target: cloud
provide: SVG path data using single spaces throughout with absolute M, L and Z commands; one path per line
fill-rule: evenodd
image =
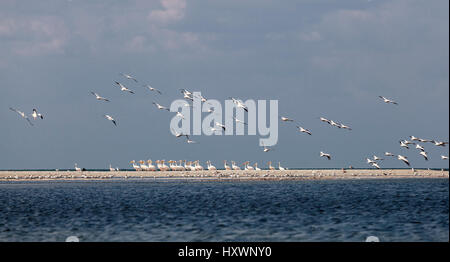
M 163 10 L 153 10 L 149 13 L 148 18 L 150 21 L 155 22 L 161 24 L 167 24 L 179 21 L 184 18 L 185 14 L 186 5 L 186 1 L 184 0 L 161 0 L 161 3 L 164 8 Z

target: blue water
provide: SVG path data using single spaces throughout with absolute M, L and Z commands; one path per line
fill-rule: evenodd
M 449 241 L 449 188 L 448 179 L 405 179 L 314 181 L 253 181 L 249 182 L 235 181 L 157 181 L 149 179 L 110 181 L 62 181 L 0 182 L 0 241 L 64 241 L 69 236 L 76 236 L 82 241 L 358 241 L 363 241 L 369 236 L 376 236 L 382 241 Z

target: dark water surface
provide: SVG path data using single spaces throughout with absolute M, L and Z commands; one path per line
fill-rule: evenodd
M 64 241 L 69 236 L 75 235 L 82 241 L 358 241 L 363 241 L 369 236 L 376 236 L 382 241 L 449 241 L 449 179 L 405 179 L 314 181 L 251 181 L 247 182 L 233 181 L 156 181 L 149 179 L 135 179 L 114 181 L 62 181 L 0 182 L 0 241 Z

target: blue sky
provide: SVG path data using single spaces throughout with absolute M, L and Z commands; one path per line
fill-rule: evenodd
M 407 150 L 399 147 L 398 141 L 411 135 L 448 142 L 449 126 L 449 27 L 448 1 L 386 1 L 380 0 L 306 1 L 187 1 L 183 0 L 133 1 L 5 1 L 0 2 L 0 120 L 0 169 L 45 168 L 71 168 L 75 162 L 85 168 L 106 168 L 111 164 L 125 169 L 133 159 L 167 159 L 210 160 L 219 167 L 224 159 L 240 162 L 248 160 L 265 167 L 267 161 L 280 162 L 287 167 L 369 167 L 365 162 L 366 156 L 381 155 L 386 151 L 407 156 L 415 167 L 448 167 L 448 161 L 442 161 L 439 155 L 448 155 L 448 149 L 424 143 L 431 160 L 426 163 L 415 148 Z M 231 96 L 243 99 L 278 99 L 280 115 L 289 116 L 312 132 L 313 136 L 297 133 L 293 123 L 279 123 L 279 139 L 274 151 L 264 154 L 258 144 L 259 136 L 204 136 L 194 137 L 198 144 L 188 144 L 170 135 L 169 124 L 173 114 L 156 110 L 153 101 L 166 105 L 182 97 L 179 88 L 202 92 L 207 97 L 222 101 Z M 32 127 L 9 110 L 10 106 L 30 113 L 34 107 L 46 115 Z M 120 72 L 130 73 L 143 83 L 148 83 L 164 92 L 160 97 L 121 77 Z M 352 132 L 333 128 L 319 121 L 320 115 L 352 126 Z M 118 79 L 136 91 L 135 95 L 123 94 L 113 85 Z M 398 159 L 380 162 L 381 167 L 405 167 Z M 97 102 L 89 91 L 94 91 L 111 99 L 109 104 Z M 379 94 L 398 101 L 399 106 L 384 104 L 379 98 Z M 102 114 L 111 114 L 117 119 L 118 128 L 103 118 Z M 320 150 L 333 154 L 331 162 L 319 157 Z

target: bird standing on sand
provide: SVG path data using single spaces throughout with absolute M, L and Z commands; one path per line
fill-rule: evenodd
M 109 115 L 104 115 L 105 118 L 111 121 L 112 121 L 112 122 L 116 127 L 117 125 L 115 119 Z
M 110 100 L 107 99 L 94 92 L 91 92 L 91 94 L 93 94 L 96 98 L 97 100 L 109 102 Z
M 320 152 L 320 157 L 326 157 L 329 161 L 331 159 L 331 155 L 323 152 L 321 150 Z

